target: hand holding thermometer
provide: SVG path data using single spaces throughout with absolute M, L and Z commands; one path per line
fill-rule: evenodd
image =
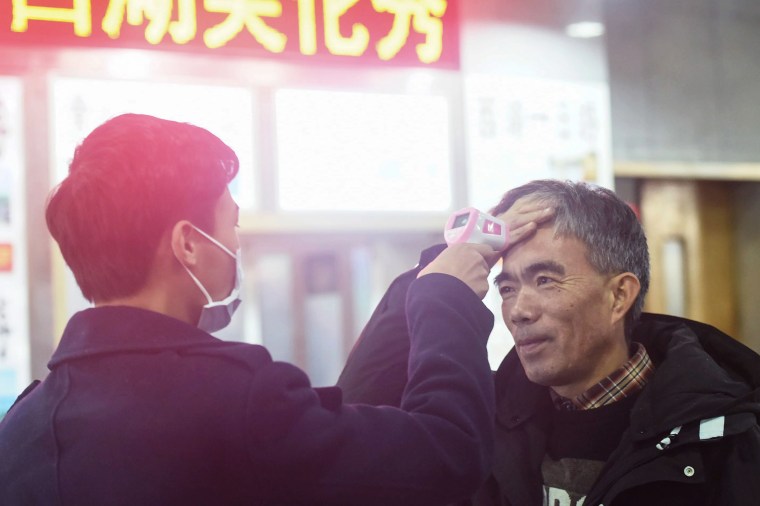
M 488 244 L 496 251 L 502 251 L 507 245 L 509 232 L 506 223 L 499 219 L 469 206 L 453 213 L 450 217 L 445 228 L 444 235 L 447 244 L 467 243 Z

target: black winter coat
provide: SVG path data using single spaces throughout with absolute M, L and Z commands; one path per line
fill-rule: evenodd
M 630 415 L 631 424 L 584 502 L 584 506 L 668 505 L 755 506 L 760 504 L 760 397 L 760 356 L 713 327 L 684 319 L 660 315 L 644 314 L 635 329 L 632 339 L 644 344 L 656 367 L 655 376 L 637 398 Z M 497 402 L 495 463 L 492 474 L 468 504 L 479 506 L 527 506 L 543 504 L 541 465 L 546 450 L 549 410 L 553 409 L 547 388 L 531 383 L 527 378 L 516 354 L 512 349 L 495 374 Z M 362 333 L 338 382 L 348 401 L 395 405 L 404 389 L 407 333 L 404 324 L 404 293 L 419 269 L 436 256 L 441 247 L 425 250 L 417 268 L 401 275 L 394 281 Z

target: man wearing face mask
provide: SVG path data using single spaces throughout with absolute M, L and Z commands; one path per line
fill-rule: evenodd
M 220 140 L 202 128 L 141 115 L 122 115 L 96 128 L 76 150 L 66 179 L 50 194 L 46 212 L 48 226 L 85 297 L 95 306 L 72 316 L 50 361 L 50 375 L 25 390 L 0 424 L 0 505 L 155 505 L 296 504 L 409 505 L 439 504 L 469 496 L 483 480 L 490 466 L 494 393 L 485 346 L 494 318 L 481 301 L 487 289 L 487 273 L 498 256 L 484 246 L 464 245 L 450 248 L 429 264 L 410 286 L 407 307 L 410 332 L 409 384 L 399 409 L 343 404 L 338 389 L 312 389 L 306 374 L 290 364 L 274 362 L 263 346 L 221 341 L 208 334 L 224 327 L 239 304 L 241 269 L 237 232 L 238 208 L 226 187 L 239 169 L 236 154 Z M 541 212 L 523 214 L 511 224 L 514 230 L 532 231 Z

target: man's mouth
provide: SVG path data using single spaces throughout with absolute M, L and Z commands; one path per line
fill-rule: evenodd
M 525 338 L 515 339 L 515 344 L 518 350 L 522 354 L 528 354 L 536 352 L 546 343 L 550 340 L 546 337 L 531 337 Z

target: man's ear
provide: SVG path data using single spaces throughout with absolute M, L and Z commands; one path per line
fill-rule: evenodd
M 611 316 L 613 324 L 623 319 L 635 301 L 640 291 L 640 283 L 637 277 L 631 272 L 626 272 L 614 276 L 610 281 L 610 286 L 612 297 L 612 309 Z
M 186 220 L 180 220 L 172 227 L 170 240 L 172 250 L 176 258 L 185 266 L 193 266 L 198 262 L 197 255 L 198 251 L 197 248 L 196 237 L 193 226 Z

